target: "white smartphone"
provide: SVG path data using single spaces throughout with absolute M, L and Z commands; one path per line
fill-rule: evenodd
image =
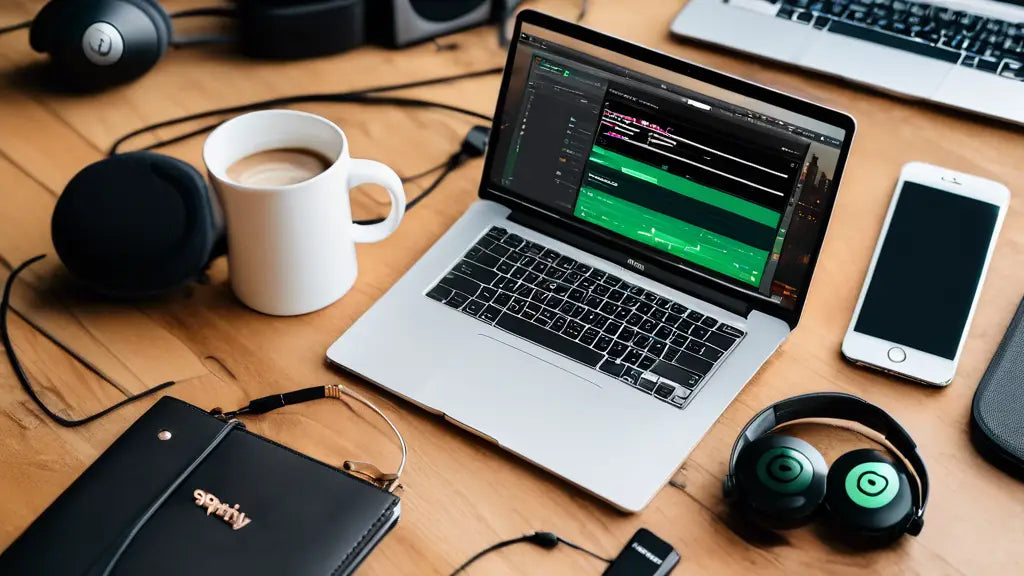
M 952 381 L 1010 199 L 1010 191 L 1000 183 L 915 161 L 904 166 L 894 194 L 850 324 L 842 345 L 842 353 L 850 361 L 927 384 L 945 386 Z

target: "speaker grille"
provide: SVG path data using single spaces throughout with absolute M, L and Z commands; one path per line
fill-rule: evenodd
M 990 460 L 1019 474 L 1024 474 L 1024 301 L 1022 301 L 1015 316 L 977 389 L 974 400 L 972 414 L 975 429 L 974 442 Z

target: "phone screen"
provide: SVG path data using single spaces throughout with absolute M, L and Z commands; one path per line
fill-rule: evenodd
M 956 355 L 983 271 L 990 242 L 998 219 L 999 206 L 912 182 L 905 182 L 894 212 L 855 326 L 855 331 L 952 360 Z

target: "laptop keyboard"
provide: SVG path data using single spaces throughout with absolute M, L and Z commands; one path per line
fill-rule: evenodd
M 456 310 L 619 379 L 638 390 L 680 408 L 687 404 L 707 377 L 743 336 L 745 332 L 596 268 L 577 261 L 543 245 L 525 239 L 500 227 L 492 227 L 426 295 Z
M 777 17 L 804 24 L 825 31 L 855 38 L 930 57 L 993 74 L 1009 80 L 1024 81 L 1024 22 L 1009 22 L 969 12 L 926 3 L 897 0 L 763 0 L 778 6 Z

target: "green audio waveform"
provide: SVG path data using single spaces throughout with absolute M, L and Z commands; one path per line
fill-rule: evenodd
M 580 191 L 575 210 L 577 217 L 608 229 L 622 235 L 754 286 L 758 286 L 769 255 L 767 251 L 757 249 L 732 239 L 662 214 L 633 203 L 585 186 Z

